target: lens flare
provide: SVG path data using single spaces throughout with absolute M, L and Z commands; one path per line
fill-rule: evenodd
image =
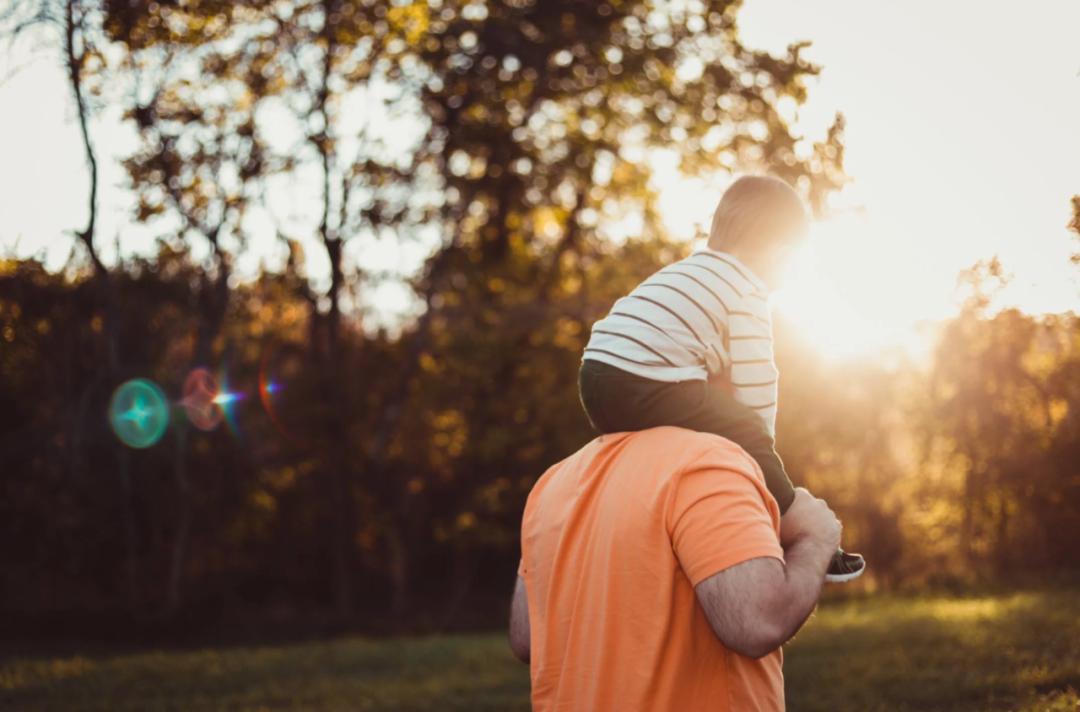
M 184 382 L 182 399 L 179 404 L 184 408 L 190 422 L 197 428 L 204 431 L 214 430 L 226 416 L 220 399 L 224 394 L 220 392 L 216 379 L 206 368 L 196 368 L 190 372 Z
M 263 408 L 274 427 L 279 433 L 294 444 L 298 443 L 295 435 L 291 428 L 287 428 L 281 417 L 283 402 L 289 395 L 283 381 L 282 372 L 288 367 L 289 362 L 281 358 L 270 349 L 265 349 L 262 356 L 258 377 L 258 395 Z
M 213 401 L 222 412 L 228 429 L 237 437 L 241 434 L 237 418 L 238 412 L 238 404 L 247 396 L 241 391 L 234 391 L 230 389 L 226 372 L 221 370 L 218 377 L 219 389 Z
M 148 379 L 133 379 L 120 385 L 114 393 L 109 406 L 109 421 L 114 432 L 121 441 L 130 447 L 138 449 L 148 448 L 160 440 L 168 426 L 170 418 L 169 406 L 164 394 L 158 386 Z

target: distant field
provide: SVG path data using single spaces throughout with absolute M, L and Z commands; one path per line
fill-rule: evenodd
M 1080 710 L 1080 591 L 1061 590 L 978 597 L 877 598 L 823 608 L 785 652 L 785 671 L 789 709 L 798 712 L 933 710 L 1010 710 L 1040 712 Z
M 188 652 L 149 652 L 133 655 L 9 659 L 0 662 L 0 708 L 18 710 L 101 710 L 150 712 L 156 710 L 435 710 L 508 711 L 528 709 L 528 671 L 511 659 L 501 634 L 384 640 L 350 638 L 284 646 L 211 649 Z M 795 711 L 952 710 L 1018 710 L 1027 712 L 1080 709 L 1080 592 L 1061 590 L 975 597 L 880 598 L 825 606 L 785 653 L 789 708 Z

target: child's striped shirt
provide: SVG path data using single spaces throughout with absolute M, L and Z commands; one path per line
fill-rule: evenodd
M 778 373 L 774 360 L 771 321 L 766 285 L 733 255 L 706 248 L 653 274 L 625 297 L 617 300 L 608 315 L 594 324 L 584 356 L 651 380 L 667 382 L 702 380 L 727 374 L 736 400 L 760 413 L 771 435 L 775 433 Z

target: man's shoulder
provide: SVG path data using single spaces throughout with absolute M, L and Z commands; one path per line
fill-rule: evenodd
M 748 481 L 765 482 L 759 465 L 742 447 L 730 440 L 719 435 L 670 426 L 663 426 L 631 434 L 638 446 L 628 452 L 630 462 L 648 467 L 655 473 L 665 473 L 670 482 L 679 482 L 689 473 L 707 471 L 741 475 Z
M 704 457 L 730 458 L 735 462 L 740 462 L 750 457 L 742 447 L 730 440 L 719 435 L 673 426 L 660 426 L 646 430 L 625 434 L 637 445 L 648 449 L 656 455 L 674 463 L 681 462 L 689 463 Z
M 534 484 L 532 493 L 536 494 L 552 481 L 563 476 L 576 477 L 589 470 L 621 468 L 631 465 L 635 469 L 655 474 L 665 472 L 672 477 L 696 466 L 738 471 L 754 479 L 759 471 L 753 459 L 737 444 L 721 436 L 674 426 L 660 426 L 645 430 L 606 434 L 598 436 L 567 457 L 548 468 Z
M 606 469 L 630 467 L 655 474 L 666 473 L 673 477 L 697 465 L 739 471 L 753 477 L 757 468 L 756 464 L 740 445 L 719 435 L 673 426 L 659 426 L 645 430 L 601 435 L 570 456 L 548 470 L 544 478 L 555 476 L 562 470 L 602 468 Z

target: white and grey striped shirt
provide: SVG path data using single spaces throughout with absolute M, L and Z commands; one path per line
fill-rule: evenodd
M 608 315 L 594 324 L 583 358 L 602 362 L 645 378 L 666 382 L 706 379 L 727 373 L 737 400 L 761 414 L 770 434 L 775 434 L 778 374 L 774 359 L 771 319 L 766 285 L 733 255 L 706 248 L 651 275 L 627 296 L 617 300 Z

